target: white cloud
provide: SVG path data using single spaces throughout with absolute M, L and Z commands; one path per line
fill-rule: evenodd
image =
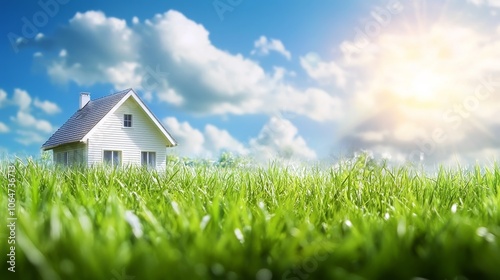
M 31 112 L 33 108 L 37 108 L 48 114 L 54 114 L 60 111 L 60 108 L 54 103 L 46 100 L 42 101 L 37 98 L 33 102 L 32 98 L 28 92 L 17 87 L 14 91 L 11 101 L 7 99 L 7 93 L 0 88 L 0 106 L 7 103 L 17 106 L 19 108 L 17 112 L 16 116 L 11 116 L 9 119 L 20 127 L 26 128 L 26 130 L 17 130 L 16 133 L 19 137 L 15 138 L 16 141 L 24 145 L 30 145 L 34 143 L 40 143 L 45 137 L 45 135 L 54 131 L 54 127 L 46 120 L 34 116 Z M 0 133 L 6 133 L 10 131 L 10 128 L 4 123 L 0 121 Z
M 332 96 L 322 89 L 314 88 L 308 88 L 305 92 L 299 91 L 291 87 L 285 88 L 275 96 L 275 102 L 280 105 L 278 113 L 287 112 L 307 116 L 311 119 L 322 122 L 332 120 L 337 120 L 344 115 L 343 102 L 339 97 Z
M 344 87 L 346 82 L 345 72 L 334 61 L 328 62 L 322 61 L 320 57 L 315 53 L 309 53 L 305 56 L 300 58 L 301 65 L 310 77 L 322 83 L 326 84 L 333 83 L 340 87 Z
M 163 119 L 163 122 L 166 126 L 168 130 L 172 132 L 173 136 L 177 141 L 179 145 L 175 148 L 179 153 L 181 155 L 196 156 L 201 155 L 205 153 L 203 146 L 205 140 L 203 134 L 198 130 L 194 128 L 187 122 L 180 122 L 174 117 L 168 117 Z
M 184 156 L 198 156 L 212 158 L 219 156 L 221 152 L 230 152 L 237 155 L 247 155 L 252 154 L 258 161 L 265 162 L 269 160 L 279 159 L 296 160 L 312 160 L 316 158 L 316 153 L 309 147 L 304 139 L 298 134 L 298 130 L 290 121 L 281 118 L 273 117 L 263 127 L 257 137 L 251 139 L 247 146 L 236 139 L 226 130 L 221 129 L 209 124 L 206 125 L 203 131 L 194 128 L 187 122 L 179 122 L 175 117 L 168 117 L 163 119 L 164 123 L 178 141 L 180 145 L 176 148 L 179 155 Z
M 44 38 L 44 34 L 43 33 L 39 33 L 35 36 L 35 40 L 38 41 Z
M 136 88 L 140 87 L 141 81 L 141 77 L 135 74 L 139 66 L 136 62 L 121 62 L 116 66 L 112 66 L 108 68 L 104 71 L 105 76 L 115 85 L 115 88 L 120 89 L 128 88 L 132 87 Z
M 204 134 L 205 136 L 205 149 L 212 151 L 216 151 L 216 153 L 220 153 L 222 151 L 229 151 L 239 155 L 248 155 L 248 149 L 244 147 L 244 145 L 237 140 L 232 136 L 230 134 L 227 130 L 223 130 L 209 124 L 205 126 Z
M 26 110 L 30 107 L 32 100 L 31 96 L 29 95 L 27 91 L 16 88 L 14 91 L 13 102 L 18 106 L 20 110 Z
M 14 140 L 24 145 L 29 145 L 35 143 L 40 143 L 48 134 L 52 133 L 55 129 L 53 125 L 49 121 L 39 118 L 38 113 L 41 111 L 47 114 L 55 114 L 61 111 L 58 105 L 47 100 L 42 101 L 38 98 L 33 99 L 27 91 L 17 88 L 13 92 L 13 97 L 9 100 L 6 93 L 0 88 L 0 105 L 7 104 L 19 107 L 15 116 L 10 116 L 10 120 L 18 127 L 26 128 L 23 130 L 17 130 L 16 133 L 19 137 Z M 0 133 L 5 133 L 10 131 L 9 127 L 0 121 Z
M 471 3 L 478 6 L 485 5 L 492 6 L 490 7 L 500 8 L 500 0 L 467 0 L 467 2 Z
M 183 97 L 174 90 L 175 89 L 170 88 L 165 91 L 159 91 L 157 94 L 160 101 L 162 101 L 173 104 L 179 106 L 180 104 L 181 106 L 184 101 Z
M 17 137 L 13 140 L 26 146 L 27 146 L 35 144 L 41 144 L 46 140 L 44 136 L 41 135 L 37 132 L 31 131 L 19 130 L 15 132 L 22 137 Z
M 42 101 L 37 98 L 35 98 L 33 105 L 48 114 L 55 114 L 60 112 L 61 110 L 58 105 L 52 102 L 45 100 L 46 101 Z
M 9 127 L 5 124 L 2 122 L 0 122 L 0 133 L 6 133 L 10 131 Z
M 269 39 L 265 36 L 261 36 L 259 39 L 254 42 L 254 48 L 251 53 L 252 54 L 268 55 L 271 51 L 274 51 L 282 55 L 289 60 L 291 59 L 291 53 L 287 50 L 286 49 L 284 45 L 280 40 L 274 39 Z
M 91 11 L 84 13 L 78 13 L 70 20 L 69 25 L 51 37 L 47 36 L 40 42 L 34 42 L 44 47 L 53 54 L 53 60 L 46 64 L 48 74 L 55 82 L 66 83 L 72 81 L 80 85 L 90 85 L 98 83 L 111 83 L 118 89 L 132 87 L 145 91 L 145 96 L 158 98 L 158 100 L 197 114 L 225 115 L 230 114 L 270 114 L 282 110 L 283 106 L 304 116 L 321 121 L 333 119 L 330 105 L 338 102 L 338 98 L 326 93 L 315 99 L 308 100 L 309 93 L 319 91 L 308 89 L 300 89 L 288 82 L 286 72 L 278 69 L 268 73 L 258 63 L 238 54 L 229 53 L 214 46 L 209 38 L 209 32 L 201 25 L 187 18 L 181 13 L 172 10 L 128 27 L 125 20 L 106 16 L 101 12 Z M 263 39 L 262 50 L 282 52 L 286 57 L 290 54 L 278 40 Z M 67 49 L 66 57 L 58 57 L 57 52 L 62 49 Z
M 466 1 L 475 5 L 482 5 L 484 2 L 484 0 L 468 0 Z
M 83 13 L 77 13 L 70 21 L 69 27 L 64 29 L 54 38 L 47 37 L 43 38 L 39 44 L 43 45 L 49 42 L 53 47 L 52 52 L 60 51 L 60 57 L 55 59 L 47 65 L 47 71 L 53 80 L 60 83 L 65 83 L 70 80 L 74 81 L 79 85 L 89 85 L 97 83 L 105 83 L 110 82 L 119 86 L 123 85 L 123 78 L 116 74 L 118 69 L 126 73 L 133 70 L 134 62 L 137 56 L 133 49 L 132 32 L 127 26 L 125 20 L 119 19 L 112 17 L 107 18 L 102 12 L 96 11 L 90 11 Z M 132 83 L 129 87 L 137 85 Z
M 240 155 L 244 155 L 248 154 L 248 150 L 226 130 L 220 129 L 210 124 L 207 124 L 203 132 L 193 127 L 187 122 L 180 122 L 174 117 L 168 117 L 163 119 L 163 122 L 178 142 L 179 146 L 175 148 L 180 155 L 188 156 L 217 157 L 223 151 L 231 152 Z
M 306 142 L 298 133 L 298 129 L 289 121 L 282 118 L 272 117 L 264 126 L 257 137 L 250 140 L 249 144 L 254 156 L 263 161 L 279 158 L 292 159 L 311 160 L 316 159 L 317 156 L 314 150 L 308 147 Z
M 36 129 L 37 130 L 44 133 L 50 133 L 54 131 L 54 129 L 52 125 L 47 121 L 42 119 L 35 118 L 34 116 L 27 112 L 19 110 L 16 116 L 17 117 L 11 117 L 11 120 L 15 122 L 19 125 L 23 127 Z
M 0 89 L 0 107 L 2 107 L 7 101 L 7 93 L 2 89 Z

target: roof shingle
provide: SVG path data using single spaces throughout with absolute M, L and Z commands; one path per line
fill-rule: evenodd
M 42 150 L 47 150 L 61 145 L 80 141 L 117 103 L 131 90 L 130 88 L 111 95 L 89 101 L 85 106 L 74 113 L 42 146 Z

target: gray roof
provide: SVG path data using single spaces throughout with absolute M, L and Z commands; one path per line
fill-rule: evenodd
M 78 110 L 41 146 L 43 150 L 51 149 L 60 145 L 71 143 L 78 142 L 120 101 L 128 93 L 133 89 L 130 88 L 111 95 L 89 101 L 83 108 Z

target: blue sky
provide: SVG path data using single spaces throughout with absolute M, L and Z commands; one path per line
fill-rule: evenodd
M 0 115 L 0 151 L 9 154 L 39 156 L 41 144 L 77 110 L 79 93 L 84 91 L 96 98 L 130 87 L 135 90 L 181 144 L 170 152 L 181 155 L 203 157 L 216 157 L 224 150 L 265 160 L 282 157 L 311 161 L 333 158 L 360 150 L 367 150 L 378 156 L 401 162 L 423 158 L 430 163 L 489 161 L 498 155 L 499 147 L 500 61 L 500 0 L 428 1 L 424 0 L 326 1 L 279 0 L 275 1 L 222 0 L 218 1 L 100 1 L 42 0 L 38 1 L 7 1 L 1 14 Z

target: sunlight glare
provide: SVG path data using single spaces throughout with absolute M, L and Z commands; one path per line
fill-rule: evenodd
M 415 97 L 418 99 L 422 99 L 427 100 L 433 98 L 437 93 L 439 89 L 440 79 L 437 73 L 435 73 L 431 70 L 422 70 L 415 74 L 409 86 L 408 93 L 409 91 L 410 95 Z

